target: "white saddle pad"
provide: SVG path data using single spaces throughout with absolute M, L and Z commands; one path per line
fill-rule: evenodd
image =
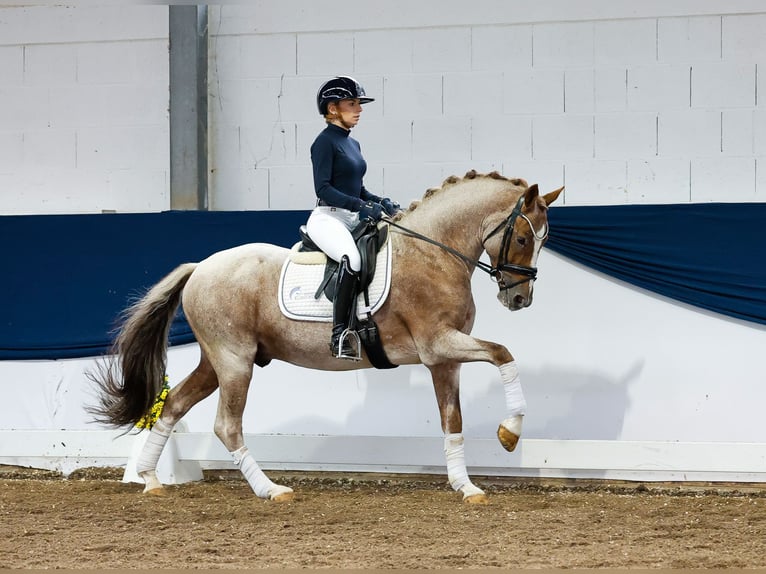
M 282 268 L 279 284 L 278 299 L 280 309 L 284 315 L 291 319 L 307 321 L 332 322 L 332 304 L 323 293 L 316 299 L 315 294 L 324 277 L 324 271 L 327 258 L 323 253 L 315 252 L 304 253 L 298 251 L 300 241 L 292 249 Z M 391 281 L 392 257 L 388 238 L 377 255 L 375 275 L 368 289 L 369 297 L 369 310 L 372 315 L 383 305 L 389 293 Z M 364 295 L 360 294 L 357 301 L 357 313 L 360 318 L 367 315 L 368 309 L 364 301 Z

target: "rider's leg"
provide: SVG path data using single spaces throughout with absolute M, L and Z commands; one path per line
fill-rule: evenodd
M 339 263 L 344 255 L 348 257 L 350 269 L 356 273 L 361 269 L 361 258 L 349 230 L 359 221 L 356 213 L 341 209 L 334 210 L 327 206 L 314 208 L 306 224 L 307 232 L 316 245 L 329 257 Z
M 333 305 L 333 325 L 331 343 L 331 351 L 335 357 L 356 360 L 360 359 L 356 335 L 348 331 L 352 321 L 352 315 L 355 311 L 355 301 L 358 277 L 358 272 L 361 267 L 361 258 L 349 230 L 358 222 L 358 214 L 344 210 L 334 210 L 328 207 L 318 207 L 312 213 L 307 222 L 307 232 L 316 245 L 331 258 L 339 262 L 338 280 Z
M 356 360 L 360 359 L 358 346 L 356 344 L 357 336 L 346 332 L 352 325 L 352 318 L 355 311 L 355 300 L 357 293 L 358 274 L 350 269 L 348 257 L 344 255 L 341 259 L 333 305 L 333 322 L 331 344 L 331 351 L 335 357 L 345 359 Z

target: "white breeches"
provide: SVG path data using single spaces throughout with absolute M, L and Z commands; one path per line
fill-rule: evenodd
M 350 267 L 354 271 L 359 271 L 361 267 L 361 258 L 350 232 L 359 222 L 358 213 L 344 209 L 325 206 L 318 206 L 312 212 L 306 224 L 308 234 L 314 242 L 329 257 L 339 262 L 345 254 L 348 258 Z

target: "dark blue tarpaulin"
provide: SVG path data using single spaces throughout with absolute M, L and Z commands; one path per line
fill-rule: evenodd
M 546 248 L 598 271 L 664 296 L 725 315 L 766 325 L 766 203 L 707 203 L 698 204 L 600 206 L 552 208 L 549 215 L 551 231 Z
M 308 211 L 220 212 L 171 211 L 151 214 L 119 214 L 8 216 L 0 217 L 0 303 L 0 359 L 51 359 L 99 355 L 108 350 L 118 316 L 126 306 L 179 264 L 199 261 L 217 251 L 245 243 L 267 242 L 289 247 L 299 240 L 298 228 L 308 219 Z M 170 337 L 171 344 L 183 344 L 195 340 L 183 316 L 174 322 Z
M 307 220 L 307 211 L 213 212 L 169 212 L 146 214 L 0 216 L 0 359 L 51 359 L 99 355 L 108 350 L 119 313 L 133 300 L 180 263 L 202 259 L 219 250 L 250 242 L 267 242 L 289 247 L 298 240 L 297 228 Z M 551 231 L 547 248 L 599 271 L 670 298 L 744 320 L 766 324 L 766 230 L 766 204 L 683 204 L 677 205 L 553 207 L 550 212 Z M 171 344 L 184 344 L 194 339 L 182 315 L 171 330 Z

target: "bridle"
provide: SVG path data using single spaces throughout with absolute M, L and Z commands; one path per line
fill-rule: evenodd
M 388 224 L 405 232 L 410 236 L 437 246 L 475 267 L 487 273 L 498 285 L 501 292 L 512 288 L 523 283 L 535 280 L 537 276 L 537 267 L 526 266 L 507 262 L 507 255 L 513 234 L 514 227 L 518 218 L 525 219 L 537 240 L 542 241 L 548 236 L 548 226 L 540 235 L 535 229 L 531 221 L 521 210 L 525 199 L 523 194 L 510 214 L 482 240 L 482 246 L 486 251 L 485 242 L 503 230 L 498 265 L 494 267 L 482 261 L 472 259 L 452 248 L 417 232 L 404 227 L 389 219 L 384 219 Z M 503 276 L 504 272 L 522 276 L 523 278 L 510 284 L 506 282 Z

